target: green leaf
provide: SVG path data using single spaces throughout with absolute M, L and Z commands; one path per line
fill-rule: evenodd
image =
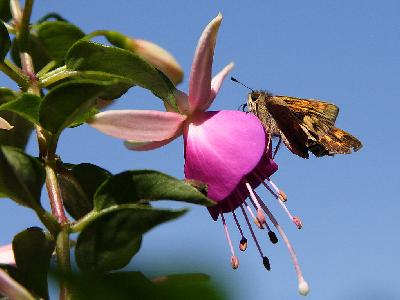
M 11 19 L 12 15 L 11 17 L 10 4 L 10 0 L 0 0 L 0 18 L 1 20 L 6 22 Z
M 0 146 L 0 194 L 5 195 L 18 203 L 29 207 L 33 207 L 40 203 L 40 197 L 42 188 L 45 178 L 45 173 L 43 168 L 38 159 L 29 156 L 20 149 L 8 146 Z
M 13 242 L 13 249 L 18 271 L 20 272 L 24 279 L 25 286 L 41 298 L 49 299 L 48 293 L 47 274 L 51 257 L 55 247 L 55 242 L 49 239 L 39 227 L 31 227 L 21 232 L 14 237 Z
M 80 39 L 85 35 L 79 28 L 72 24 L 67 22 L 61 21 L 46 21 L 39 24 L 35 27 L 37 34 L 39 40 L 47 50 L 52 59 L 58 61 L 63 61 L 68 50 L 74 43 Z
M 33 129 L 31 123 L 27 121 L 14 112 L 8 111 L 0 111 L 0 116 L 11 123 L 15 127 L 11 130 L 0 130 L 0 145 L 5 145 L 14 146 L 20 148 L 25 148 L 29 137 Z M 10 90 L 11 89 L 0 87 L 0 106 L 5 103 L 9 102 L 16 99 L 17 95 L 14 91 Z
M 151 65 L 137 55 L 129 51 L 113 47 L 103 45 L 87 41 L 81 40 L 73 45 L 67 54 L 66 59 L 67 68 L 71 70 L 90 71 L 99 71 L 127 77 L 135 84 L 150 90 L 158 97 L 165 101 L 170 105 L 175 108 L 177 107 L 173 93 L 173 85 L 170 81 Z
M 11 41 L 9 36 L 8 31 L 2 21 L 0 21 L 0 60 L 3 61 L 8 52 L 10 48 Z
M 142 236 L 145 232 L 158 225 L 181 216 L 187 211 L 185 210 L 176 211 L 155 209 L 148 207 L 133 205 L 124 205 L 126 206 L 113 208 L 99 214 L 95 219 L 85 226 L 78 238 L 75 253 L 77 264 L 83 271 L 90 272 L 104 272 L 121 268 L 127 265 L 131 259 L 139 250 Z
M 84 80 L 72 80 L 59 85 L 49 91 L 42 101 L 39 112 L 39 120 L 43 127 L 54 134 L 58 134 L 65 128 L 69 126 L 92 108 L 98 97 L 102 96 L 108 89 L 113 88 L 113 85 L 119 83 L 116 81 L 106 81 Z
M 88 79 L 104 81 L 109 81 L 116 80 L 119 82 L 116 84 L 105 93 L 102 95 L 102 99 L 112 100 L 120 97 L 128 91 L 130 87 L 134 86 L 134 82 L 130 79 L 126 77 L 103 72 L 95 71 L 80 71 L 74 78 Z
M 110 172 L 95 165 L 87 163 L 84 163 L 73 166 L 71 170 L 64 170 L 60 172 L 59 179 L 62 195 L 64 205 L 69 214 L 76 219 L 79 219 L 88 213 L 93 209 L 93 197 L 97 189 L 105 180 L 111 176 Z
M 18 96 L 15 100 L 9 101 L 1 105 L 0 106 L 0 111 L 10 111 L 16 113 L 30 122 L 36 124 L 40 124 L 38 119 L 39 115 L 39 108 L 41 100 L 40 97 L 27 93 L 23 93 Z
M 208 282 L 198 281 L 190 282 L 184 280 L 181 284 L 171 285 L 164 284 L 164 285 L 155 284 L 147 278 L 140 272 L 114 272 L 106 275 L 88 274 L 75 274 L 71 276 L 64 276 L 64 278 L 72 287 L 71 300 L 84 300 L 88 299 L 105 300 L 111 299 L 116 300 L 136 299 L 159 300 L 201 300 L 205 299 L 210 300 L 217 300 L 225 299 L 219 291 L 213 285 Z M 182 278 L 186 276 L 185 274 L 179 274 Z
M 157 171 L 147 170 L 138 170 L 134 171 L 127 171 L 110 177 L 99 189 L 95 195 L 95 206 L 97 210 L 117 204 L 133 203 L 156 200 L 170 200 L 183 201 L 191 203 L 211 206 L 215 204 L 199 191 L 188 184 L 175 178 Z
M 28 38 L 29 40 L 29 53 L 31 54 L 35 70 L 40 70 L 49 63 L 52 59 L 46 48 L 44 46 L 42 42 L 34 35 L 30 34 Z M 11 49 L 11 56 L 16 65 L 21 66 L 18 43 L 16 39 L 13 39 Z

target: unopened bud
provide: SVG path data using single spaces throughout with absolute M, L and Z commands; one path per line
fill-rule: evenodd
M 241 251 L 245 251 L 247 248 L 247 239 L 243 237 L 240 242 L 239 247 L 239 248 Z
M 239 261 L 237 257 L 236 256 L 232 256 L 231 259 L 231 266 L 233 270 L 234 268 L 234 270 L 238 268 L 239 266 Z
M 263 264 L 265 268 L 269 271 L 270 271 L 271 267 L 270 268 L 270 263 L 268 257 L 264 256 L 263 259 Z
M 183 71 L 181 67 L 173 56 L 167 51 L 161 47 L 156 44 L 146 40 L 138 39 L 134 39 L 115 31 L 104 31 L 104 35 L 110 43 L 116 46 L 130 51 L 138 55 L 145 60 L 154 67 L 164 73 L 175 85 L 181 82 L 183 78 Z
M 278 241 L 278 239 L 276 235 L 273 231 L 269 231 L 268 234 L 269 237 L 271 242 L 274 244 L 276 244 Z
M 299 218 L 295 216 L 292 220 L 299 230 L 300 229 L 304 226 L 303 225 L 301 221 L 300 218 Z

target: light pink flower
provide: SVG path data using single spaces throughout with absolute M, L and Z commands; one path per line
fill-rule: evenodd
M 13 251 L 12 246 L 12 244 L 8 244 L 10 245 L 1 246 L 0 249 L 0 264 L 4 264 L 15 265 L 15 260 Z
M 10 125 L 6 120 L 0 117 L 0 129 L 2 129 L 9 130 L 13 128 L 15 126 Z
M 260 122 L 254 115 L 237 111 L 206 111 L 215 98 L 227 73 L 232 69 L 233 64 L 229 64 L 211 80 L 213 57 L 217 34 L 223 16 L 219 15 L 205 27 L 198 43 L 193 62 L 189 82 L 189 95 L 176 89 L 175 95 L 179 112 L 175 112 L 168 106 L 168 112 L 137 110 L 107 111 L 98 114 L 88 122 L 93 127 L 111 136 L 126 140 L 126 146 L 133 150 L 148 150 L 160 147 L 183 134 L 185 150 L 185 175 L 187 179 L 198 180 L 208 185 L 208 197 L 218 203 L 208 210 L 215 221 L 220 214 L 231 251 L 231 264 L 234 269 L 238 267 L 239 261 L 234 251 L 225 220 L 224 213 L 232 213 L 242 237 L 239 248 L 244 251 L 248 245 L 234 210 L 240 207 L 265 267 L 270 270 L 269 260 L 262 252 L 244 208 L 249 211 L 253 219 L 260 228 L 267 228 L 269 238 L 274 244 L 278 241 L 268 224 L 264 212 L 276 227 L 287 245 L 294 261 L 299 281 L 299 290 L 303 295 L 308 291 L 308 287 L 301 274 L 294 251 L 281 228 L 267 207 L 254 190 L 258 185 L 263 184 L 278 198 L 283 198 L 284 193 L 278 189 L 268 178 L 278 169 L 271 157 L 271 149 L 266 149 L 266 134 Z M 246 200 L 250 195 L 250 201 L 257 211 L 255 215 Z M 272 189 L 264 181 L 266 180 L 272 185 Z

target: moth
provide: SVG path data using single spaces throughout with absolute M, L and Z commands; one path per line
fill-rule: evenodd
M 313 153 L 316 157 L 328 156 L 332 156 L 336 154 L 349 154 L 360 149 L 363 145 L 358 139 L 342 129 L 335 127 L 335 122 L 339 112 L 339 108 L 333 104 L 327 102 L 314 99 L 306 99 L 294 97 L 274 95 L 265 91 L 258 91 L 250 89 L 252 91 L 248 95 L 247 103 L 248 111 L 254 114 L 259 118 L 269 135 L 268 144 L 268 148 L 272 137 L 278 137 L 279 141 L 275 149 L 274 157 L 282 141 L 291 152 L 303 158 L 309 158 L 309 152 Z M 231 78 L 233 81 L 238 82 L 235 78 Z

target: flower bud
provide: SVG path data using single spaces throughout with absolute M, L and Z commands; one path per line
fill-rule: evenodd
M 167 51 L 161 47 L 154 43 L 146 40 L 140 39 L 136 39 L 130 38 L 118 32 L 112 31 L 108 31 L 104 34 L 110 43 L 118 47 L 131 51 L 138 55 L 149 63 L 154 67 L 161 71 L 176 85 L 182 81 L 183 77 L 183 71 L 181 67 L 173 56 Z

